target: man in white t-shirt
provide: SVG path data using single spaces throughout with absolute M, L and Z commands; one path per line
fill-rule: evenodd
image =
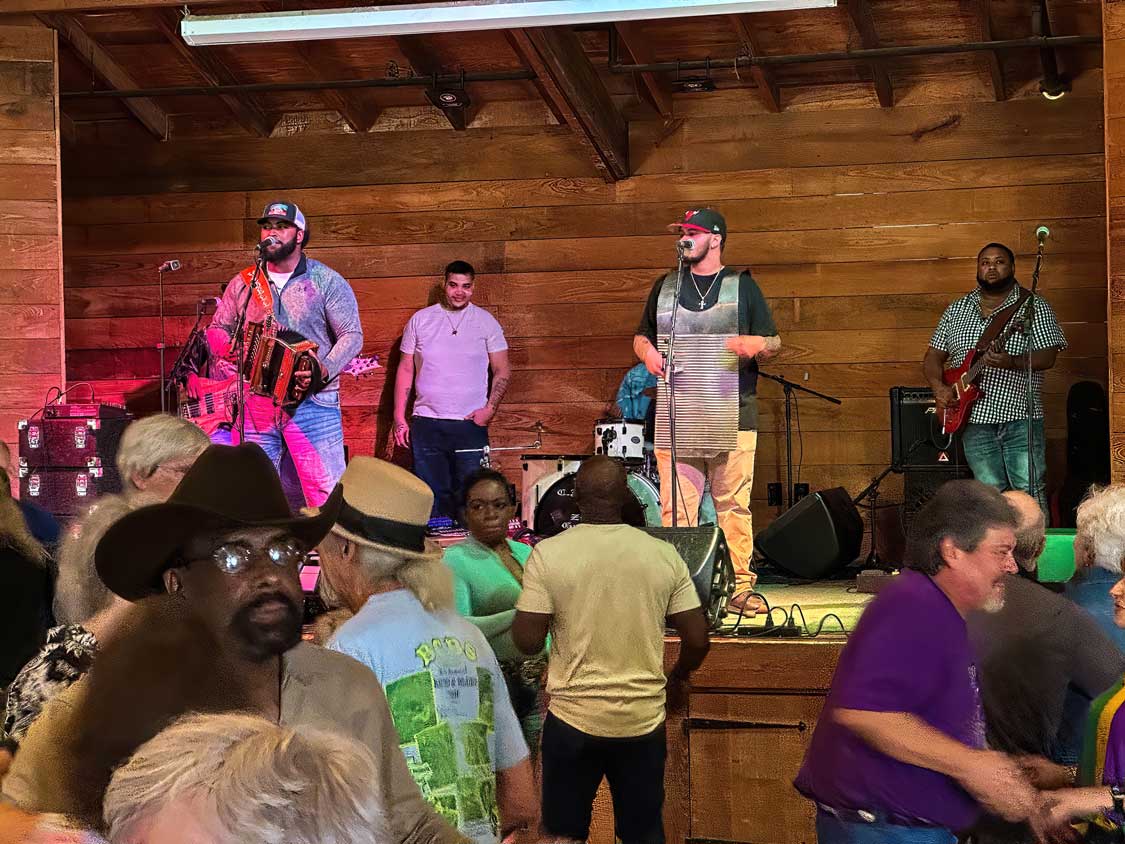
M 595 457 L 584 462 L 576 477 L 576 496 L 582 523 L 536 545 L 528 561 L 511 631 L 515 645 L 527 654 L 541 652 L 549 629 L 552 636 L 548 670 L 549 707 L 541 738 L 542 784 L 542 828 L 547 837 L 583 841 L 588 837 L 594 796 L 603 777 L 607 779 L 613 800 L 616 838 L 624 844 L 664 844 L 661 812 L 664 796 L 666 687 L 674 689 L 701 663 L 709 648 L 707 624 L 687 566 L 673 546 L 623 523 L 623 506 L 629 494 L 624 466 L 608 457 Z M 677 630 L 681 640 L 678 660 L 667 676 L 663 669 L 665 623 Z
M 433 516 L 456 516 L 456 499 L 463 481 L 478 465 L 489 442 L 487 429 L 507 388 L 511 372 L 503 329 L 490 313 L 472 304 L 475 271 L 468 262 L 457 260 L 445 267 L 441 302 L 414 313 L 404 330 L 394 392 L 394 439 L 397 446 L 412 448 L 415 472 L 434 492 Z M 412 385 L 416 393 L 412 419 L 408 423 L 406 411 Z M 489 390 L 489 370 L 493 380 Z

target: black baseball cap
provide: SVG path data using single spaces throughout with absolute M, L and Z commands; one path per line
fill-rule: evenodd
M 267 220 L 279 220 L 289 222 L 302 231 L 307 230 L 306 221 L 304 215 L 296 204 L 285 201 L 276 201 L 267 205 L 256 223 L 260 226 Z
M 677 232 L 688 231 L 702 231 L 719 235 L 725 240 L 727 233 L 727 228 L 725 220 L 719 212 L 709 208 L 691 209 L 685 212 L 683 218 L 679 221 L 670 225 L 669 229 Z

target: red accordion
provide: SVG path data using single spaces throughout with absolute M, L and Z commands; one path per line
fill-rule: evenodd
M 252 393 L 268 397 L 277 405 L 283 407 L 293 407 L 320 388 L 320 367 L 315 355 L 319 344 L 301 337 L 297 332 L 285 330 L 272 334 L 265 330 L 263 324 L 251 322 L 247 324 L 246 340 L 247 382 Z M 302 370 L 309 371 L 312 377 L 312 382 L 308 390 L 302 392 L 295 387 L 295 375 Z

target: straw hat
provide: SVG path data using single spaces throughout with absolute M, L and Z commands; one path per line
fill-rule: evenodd
M 406 561 L 440 557 L 440 549 L 426 538 L 426 530 L 434 499 L 433 493 L 427 484 L 408 471 L 396 465 L 373 457 L 357 456 L 350 461 L 340 480 L 343 490 L 343 501 L 332 532 L 360 545 L 392 552 Z

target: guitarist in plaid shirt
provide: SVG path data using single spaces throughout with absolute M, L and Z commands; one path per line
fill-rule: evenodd
M 978 382 L 983 394 L 973 406 L 963 432 L 964 451 L 974 477 L 1003 491 L 1011 489 L 1030 491 L 1046 514 L 1047 510 L 1044 491 L 1045 445 L 1042 398 L 1043 372 L 1054 366 L 1058 353 L 1068 345 L 1049 302 L 1036 295 L 1030 346 L 1033 396 L 1032 427 L 1036 490 L 1029 490 L 1027 411 L 1027 374 L 1028 336 L 1016 329 L 1005 341 L 987 349 Z M 1016 280 L 1014 252 L 1002 244 L 990 243 L 982 249 L 977 258 L 977 289 L 952 303 L 944 312 L 931 339 L 921 369 L 933 390 L 939 415 L 957 401 L 954 389 L 941 380 L 945 366 L 959 367 L 984 334 L 996 314 L 999 319 L 1021 319 L 1018 309 L 1008 308 L 1018 302 L 1022 289 Z

